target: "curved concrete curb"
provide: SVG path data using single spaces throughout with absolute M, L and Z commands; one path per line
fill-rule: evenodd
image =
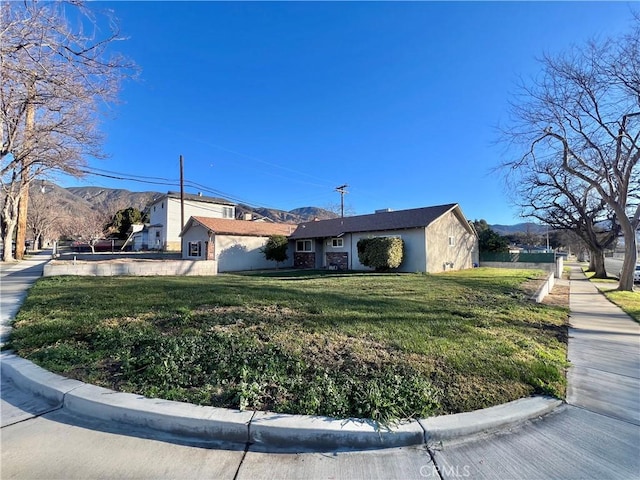
M 549 414 L 564 403 L 560 400 L 553 398 L 540 396 L 520 399 L 504 404 L 476 411 L 435 417 L 419 420 L 427 435 L 427 441 L 444 441 L 484 433 L 493 432 L 525 422 Z
M 339 420 L 330 418 L 225 409 L 143 397 L 139 395 L 117 392 L 63 377 L 45 370 L 31 362 L 6 351 L 0 358 L 1 373 L 14 382 L 19 388 L 43 397 L 77 415 L 155 429 L 160 431 L 204 439 L 256 444 L 265 447 L 325 450 L 385 448 L 423 444 L 427 442 L 448 440 L 497 430 L 545 415 L 562 404 L 560 400 L 544 397 L 532 397 L 473 412 L 436 417 L 404 423 L 388 428 L 379 426 L 374 421 L 357 419 Z

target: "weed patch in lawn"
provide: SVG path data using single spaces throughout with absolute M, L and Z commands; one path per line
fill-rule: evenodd
M 479 269 L 435 275 L 314 272 L 287 272 L 209 277 L 119 277 L 99 278 L 49 277 L 39 280 L 30 291 L 16 319 L 10 344 L 19 354 L 55 372 L 109 388 L 156 397 L 222 407 L 332 416 L 372 418 L 381 422 L 473 410 L 540 393 L 563 397 L 565 389 L 567 307 L 530 303 L 529 291 L 542 277 L 542 271 Z

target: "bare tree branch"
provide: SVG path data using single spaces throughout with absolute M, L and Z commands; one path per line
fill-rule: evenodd
M 0 183 L 5 207 L 0 213 L 1 234 L 5 244 L 10 243 L 16 226 L 20 229 L 19 217 L 26 220 L 29 183 L 47 171 L 60 171 L 79 177 L 88 157 L 102 157 L 102 138 L 97 124 L 104 110 L 103 106 L 114 103 L 122 80 L 137 73 L 134 64 L 111 50 L 113 43 L 121 38 L 116 22 L 108 12 L 99 15 L 80 0 L 65 2 L 42 2 L 28 0 L 21 2 L 2 1 L 0 11 L 0 74 L 2 81 L 0 88 Z M 107 34 L 99 38 L 96 34 L 98 24 L 108 26 Z M 94 25 L 93 32 L 86 33 L 81 25 Z M 5 248 L 5 260 L 10 259 Z M 30 121 L 29 112 L 34 112 Z
M 540 60 L 542 73 L 530 82 L 521 84 L 511 105 L 511 123 L 502 135 L 510 148 L 526 152 L 503 162 L 501 168 L 517 202 L 528 216 L 542 219 L 551 224 L 567 224 L 592 248 L 600 248 L 613 239 L 597 228 L 601 221 L 615 222 L 608 231 L 624 233 L 626 252 L 619 289 L 633 290 L 633 271 L 637 256 L 636 233 L 640 224 L 639 146 L 640 132 L 640 16 L 635 14 L 631 32 L 616 38 L 589 42 L 584 46 L 556 56 L 544 55 Z

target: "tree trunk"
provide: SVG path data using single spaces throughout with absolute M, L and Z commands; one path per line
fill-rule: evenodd
M 29 195 L 28 187 L 25 188 L 21 187 L 20 197 L 18 202 L 18 206 L 16 228 L 16 249 L 15 256 L 16 260 L 22 260 L 24 256 L 26 242 L 27 220 L 27 214 Z M 24 175 L 23 181 L 28 176 Z
M 607 279 L 607 275 L 604 258 L 604 250 L 590 250 L 590 271 L 595 271 L 593 278 Z
M 16 203 L 17 201 L 11 194 L 7 194 L 5 200 L 1 215 L 0 221 L 2 225 L 2 237 L 4 249 L 2 261 L 7 262 L 12 261 L 14 258 L 12 250 L 13 237 L 17 220 L 17 207 Z
M 634 281 L 633 283 L 635 266 L 637 261 L 637 245 L 634 225 L 629 220 L 620 222 L 624 236 L 625 248 L 625 254 L 619 282 L 618 290 L 625 291 L 633 291 Z
M 16 222 L 7 222 L 3 231 L 4 234 L 2 239 L 4 248 L 2 259 L 3 262 L 9 262 L 14 260 L 12 249 L 13 239 L 13 235 L 15 228 Z

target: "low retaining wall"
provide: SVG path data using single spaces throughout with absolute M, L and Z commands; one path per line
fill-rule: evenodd
M 536 269 L 554 273 L 556 278 L 562 278 L 564 265 L 564 261 L 562 257 L 558 257 L 554 263 L 542 263 L 520 262 L 500 262 L 480 261 L 480 267 L 499 268 L 524 269 Z
M 550 272 L 555 272 L 556 268 L 556 263 L 539 263 L 517 262 L 490 262 L 480 261 L 480 267 L 499 268 L 524 269 L 535 269 L 542 270 Z
M 208 276 L 217 275 L 217 261 L 181 260 L 169 260 L 167 261 L 141 261 L 119 262 L 94 262 L 52 261 L 44 266 L 43 276 L 75 275 L 80 276 Z
M 531 297 L 535 302 L 540 303 L 548 293 L 550 293 L 553 288 L 555 284 L 555 273 L 550 273 L 547 278 L 545 282 L 541 285 L 537 292 Z

